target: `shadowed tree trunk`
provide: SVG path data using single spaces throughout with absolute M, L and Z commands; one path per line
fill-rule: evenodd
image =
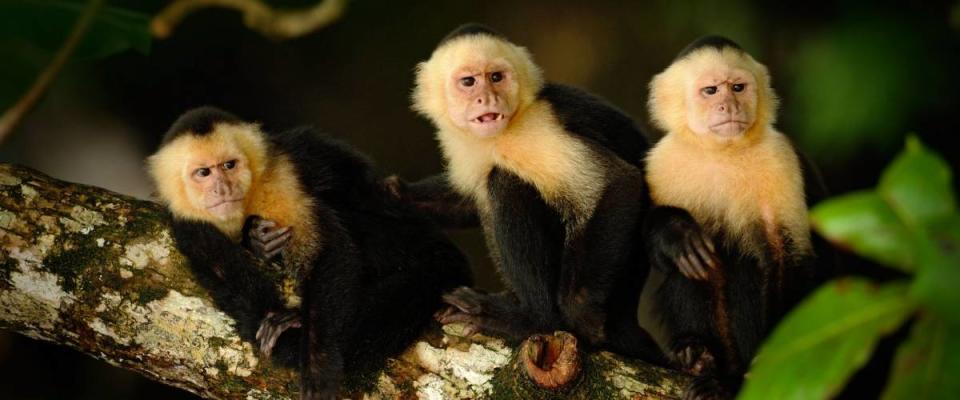
M 258 360 L 252 344 L 241 341 L 234 328 L 234 321 L 213 306 L 209 296 L 194 280 L 183 256 L 176 250 L 168 230 L 169 216 L 160 205 L 88 186 L 61 182 L 26 168 L 0 163 L 0 327 L 34 338 L 69 346 L 116 366 L 136 371 L 154 380 L 210 398 L 297 398 L 298 372 Z M 530 358 L 515 357 L 532 351 L 517 351 L 498 339 L 481 336 L 461 337 L 459 325 L 452 325 L 426 333 L 403 354 L 388 361 L 385 369 L 347 394 L 354 397 L 389 398 L 541 398 L 562 397 L 585 398 L 676 398 L 688 377 L 604 352 L 578 356 L 579 372 L 570 383 L 556 389 L 543 389 L 529 378 Z

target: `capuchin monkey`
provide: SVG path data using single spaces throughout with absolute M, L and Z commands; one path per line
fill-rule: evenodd
M 219 109 L 204 107 L 188 111 L 171 126 L 159 150 L 148 159 L 149 169 L 160 195 L 173 215 L 172 232 L 178 247 L 187 258 L 199 281 L 211 292 L 217 305 L 237 321 L 240 334 L 246 341 L 258 336 L 261 353 L 267 356 L 282 331 L 301 325 L 301 399 L 328 399 L 337 396 L 345 370 L 351 373 L 380 364 L 386 357 L 401 350 L 418 335 L 441 304 L 441 293 L 471 282 L 466 258 L 434 225 L 388 194 L 368 160 L 347 146 L 304 127 L 274 135 Z M 285 279 L 283 286 L 257 267 L 242 249 L 242 244 L 266 260 L 281 256 Z
M 413 96 L 414 109 L 434 122 L 446 165 L 446 175 L 402 187 L 400 193 L 438 220 L 457 226 L 479 220 L 491 254 L 507 288 L 504 292 L 489 294 L 463 286 L 443 297 L 450 307 L 436 315 L 441 323 L 465 323 L 468 333 L 480 331 L 518 340 L 535 333 L 569 330 L 588 343 L 659 364 L 664 356 L 637 320 L 638 299 L 647 275 L 646 256 L 641 246 L 640 229 L 649 203 L 640 167 L 649 144 L 631 119 L 607 103 L 578 89 L 545 82 L 528 51 L 488 28 L 473 24 L 458 28 L 443 39 L 430 58 L 418 65 Z
M 657 295 L 659 308 L 671 338 L 669 354 L 683 371 L 699 376 L 687 394 L 687 398 L 721 398 L 734 396 L 758 347 L 779 318 L 829 270 L 818 267 L 817 256 L 831 252 L 822 238 L 812 238 L 808 217 L 808 205 L 827 196 L 823 185 L 813 168 L 799 157 L 786 136 L 774 129 L 778 101 L 772 89 L 768 70 L 731 40 L 711 35 L 691 43 L 666 70 L 655 76 L 650 84 L 649 108 L 653 122 L 667 132 L 646 157 L 646 178 L 654 206 L 645 223 L 644 234 L 652 264 L 667 275 Z

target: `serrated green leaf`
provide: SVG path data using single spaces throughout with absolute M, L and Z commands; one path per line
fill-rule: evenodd
M 61 47 L 67 36 L 86 6 L 85 2 L 78 2 L 59 0 L 2 0 L 0 4 L 0 36 L 17 39 L 35 46 L 52 54 Z M 103 6 L 75 51 L 74 58 L 87 59 L 101 58 L 128 49 L 134 49 L 145 54 L 149 52 L 152 41 L 149 29 L 150 16 L 112 6 Z
M 912 239 L 908 230 L 889 206 L 876 192 L 864 191 L 845 195 L 825 201 L 817 205 L 811 212 L 813 227 L 823 236 L 840 247 L 848 248 L 866 257 L 884 265 L 910 272 L 914 271 L 916 266 L 915 252 L 912 246 Z
M 957 378 L 960 374 L 960 331 L 931 314 L 923 314 L 912 327 L 910 338 L 899 347 L 894 362 L 890 381 L 882 396 L 883 400 L 916 399 L 960 399 L 960 382 Z
M 755 359 L 739 399 L 821 399 L 836 395 L 851 375 L 867 361 L 877 341 L 884 335 L 896 329 L 914 310 L 914 305 L 907 294 L 907 285 L 900 283 L 878 286 L 865 280 L 849 278 L 831 282 L 823 286 L 784 319 L 764 344 Z
M 905 149 L 884 172 L 877 190 L 903 222 L 914 227 L 921 227 L 956 213 L 957 209 L 950 167 L 941 157 L 927 149 L 916 137 L 912 136 L 907 139 Z

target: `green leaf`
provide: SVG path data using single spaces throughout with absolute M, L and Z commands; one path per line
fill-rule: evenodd
M 955 196 L 952 187 L 952 176 L 949 165 L 936 154 L 930 151 L 914 136 L 910 136 L 907 140 L 905 149 L 884 172 L 877 190 L 904 222 L 913 227 L 918 227 L 929 224 L 957 212 Z
M 16 38 L 53 54 L 61 46 L 85 7 L 87 3 L 59 0 L 2 0 L 0 4 L 0 37 Z M 149 29 L 150 16 L 144 14 L 110 6 L 103 6 L 75 52 L 73 57 L 89 59 L 101 58 L 131 48 L 145 54 L 149 52 L 152 41 Z
M 910 399 L 960 399 L 960 382 L 957 378 L 960 374 L 960 330 L 929 314 L 923 314 L 913 326 L 909 339 L 900 346 L 895 357 L 890 381 L 882 396 L 883 400 Z
M 938 221 L 926 230 L 917 233 L 918 263 L 921 267 L 921 271 L 916 276 L 911 288 L 911 292 L 924 308 L 931 310 L 950 323 L 960 326 L 960 291 L 955 287 L 960 280 L 960 215 L 953 214 Z
M 814 399 L 828 398 L 837 394 L 851 374 L 867 361 L 876 342 L 884 335 L 898 328 L 914 309 L 913 303 L 907 295 L 906 284 L 896 283 L 879 286 L 864 280 L 851 278 L 831 282 L 822 287 L 785 318 L 760 349 L 739 399 Z
M 849 248 L 862 255 L 879 263 L 909 272 L 914 271 L 916 265 L 912 240 L 908 230 L 886 202 L 874 191 L 852 193 L 825 201 L 817 205 L 811 212 L 813 227 L 826 238 L 840 247 Z

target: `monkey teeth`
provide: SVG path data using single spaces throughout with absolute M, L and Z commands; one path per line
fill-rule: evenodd
M 483 123 L 504 120 L 504 115 L 500 113 L 488 113 L 480 116 L 474 119 L 477 123 Z

